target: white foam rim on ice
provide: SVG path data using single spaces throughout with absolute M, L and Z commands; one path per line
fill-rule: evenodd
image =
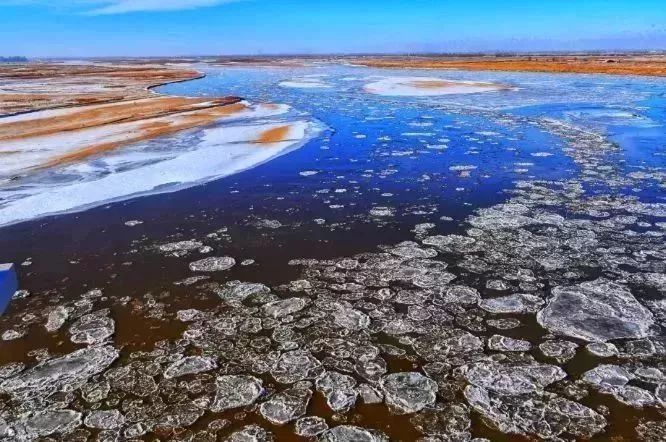
M 216 127 L 204 130 L 200 143 L 192 150 L 185 151 L 172 158 L 133 169 L 114 173 L 92 180 L 67 184 L 57 187 L 45 186 L 38 193 L 8 202 L 0 210 L 0 225 L 8 225 L 49 215 L 81 211 L 108 203 L 146 195 L 174 192 L 250 169 L 298 148 L 321 130 L 317 124 L 306 121 L 295 121 L 233 126 Z M 259 144 L 254 142 L 262 133 L 289 124 L 289 131 L 285 141 Z

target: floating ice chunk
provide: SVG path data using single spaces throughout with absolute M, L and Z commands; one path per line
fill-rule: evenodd
M 611 343 L 590 343 L 586 345 L 586 350 L 595 356 L 600 357 L 606 358 L 616 356 L 619 354 L 619 351 L 615 345 Z
M 211 257 L 190 263 L 189 266 L 190 270 L 196 272 L 212 272 L 223 271 L 228 270 L 233 267 L 236 263 L 235 259 L 231 257 Z
M 505 90 L 509 88 L 504 85 L 493 83 L 487 83 L 467 81 L 459 81 L 430 77 L 386 77 L 378 81 L 371 83 L 365 85 L 364 90 L 369 93 L 387 96 L 432 96 L 476 93 Z
M 566 373 L 559 366 L 544 364 L 503 364 L 480 362 L 469 367 L 465 373 L 466 379 L 474 385 L 505 395 L 518 395 L 541 391 L 547 386 L 566 377 Z
M 266 316 L 270 316 L 274 318 L 278 318 L 293 314 L 303 309 L 307 305 L 307 301 L 302 298 L 289 298 L 284 300 L 274 301 L 263 306 L 263 311 Z
M 214 412 L 219 412 L 230 409 L 244 407 L 252 404 L 261 396 L 264 391 L 262 381 L 252 376 L 246 375 L 225 375 L 218 377 L 216 382 L 217 392 L 214 401 L 210 408 Z
M 303 380 L 316 378 L 323 370 L 321 362 L 313 356 L 310 352 L 303 350 L 293 350 L 282 354 L 271 370 L 271 374 L 277 382 L 289 384 Z
M 391 374 L 383 377 L 381 381 L 381 387 L 384 392 L 386 402 L 392 412 L 399 414 L 405 414 L 414 413 L 434 403 L 438 389 L 437 383 L 431 379 L 417 372 L 404 372 Z
M 612 391 L 618 387 L 622 387 L 629 383 L 634 377 L 634 376 L 622 367 L 614 365 L 600 365 L 586 372 L 582 376 L 583 380 L 604 391 Z
M 601 278 L 594 281 L 586 282 L 574 286 L 553 288 L 552 297 L 545 308 L 538 313 L 537 320 L 542 326 L 550 331 L 592 342 L 605 342 L 612 339 L 633 338 L 642 338 L 651 335 L 650 329 L 655 322 L 652 313 L 638 302 L 626 286 Z
M 251 424 L 244 427 L 240 430 L 233 433 L 227 438 L 227 442 L 273 442 L 274 438 L 272 434 L 263 428 L 255 424 Z
M 292 388 L 276 394 L 268 400 L 260 405 L 259 410 L 262 416 L 273 424 L 282 425 L 297 419 L 305 414 L 307 409 L 308 404 L 312 396 L 311 390 L 299 388 Z
M 49 313 L 45 326 L 46 330 L 50 333 L 59 330 L 69 317 L 69 314 L 66 308 L 62 306 L 58 306 L 53 309 Z
M 588 439 L 604 430 L 607 424 L 605 418 L 588 407 L 553 394 L 544 394 L 540 396 L 506 395 L 493 392 L 481 387 L 471 385 L 466 387 L 464 394 L 469 404 L 495 427 L 503 433 L 523 434 L 535 434 L 542 439 L 552 439 L 564 433 L 570 434 L 583 439 Z
M 178 252 L 186 251 L 186 252 L 198 249 L 203 246 L 203 243 L 195 240 L 187 240 L 185 241 L 181 241 L 164 244 L 158 246 L 158 250 L 165 253 Z
M 662 419 L 655 421 L 641 421 L 636 427 L 636 433 L 641 441 L 652 442 L 660 442 L 666 439 L 666 421 Z
M 379 389 L 374 387 L 369 384 L 361 384 L 358 388 L 358 393 L 363 403 L 368 404 L 377 404 L 383 402 L 383 393 Z
M 115 324 L 114 320 L 107 316 L 110 312 L 107 310 L 102 310 L 97 312 L 89 314 L 83 316 L 69 328 L 69 332 L 71 336 L 71 341 L 75 343 L 92 345 L 103 342 L 113 335 L 115 331 Z
M 388 207 L 382 206 L 379 206 L 372 208 L 369 212 L 370 215 L 376 217 L 391 217 L 395 215 L 395 209 Z
M 232 303 L 236 303 L 241 302 L 252 296 L 270 293 L 270 289 L 263 284 L 257 283 L 251 283 L 236 281 L 230 281 L 220 288 L 215 290 L 216 294 L 223 300 Z
M 320 435 L 319 440 L 321 442 L 389 442 L 389 438 L 381 432 L 350 425 L 340 425 L 329 430 Z
M 303 77 L 285 81 L 279 83 L 280 87 L 288 88 L 309 89 L 313 89 L 330 88 L 331 86 L 325 83 L 318 78 L 310 77 Z
M 277 229 L 283 226 L 281 222 L 276 220 L 260 219 L 253 223 L 254 226 L 258 228 Z
M 436 295 L 435 300 L 436 304 L 461 304 L 465 305 L 472 304 L 476 304 L 480 298 L 479 292 L 474 288 L 462 285 L 452 285 L 440 294 Z
M 196 309 L 189 309 L 185 310 L 179 310 L 176 314 L 176 316 L 179 321 L 186 322 L 190 322 L 194 321 L 203 314 L 202 313 L 202 312 Z
M 214 358 L 198 356 L 188 356 L 173 363 L 165 370 L 164 375 L 165 379 L 170 379 L 191 374 L 195 374 L 212 370 L 216 368 L 217 364 Z
M 656 401 L 655 397 L 648 391 L 635 386 L 627 385 L 629 386 L 618 387 L 613 393 L 613 397 L 617 400 L 629 406 L 636 408 L 641 408 L 654 405 Z
M 535 295 L 523 294 L 515 294 L 497 298 L 484 299 L 479 302 L 479 306 L 483 309 L 491 313 L 536 313 L 544 303 L 542 299 Z
M 57 433 L 62 434 L 67 434 L 76 428 L 81 425 L 81 413 L 71 410 L 49 410 L 38 412 L 22 420 L 15 428 L 16 434 L 16 440 L 32 440 Z
M 295 433 L 300 436 L 305 437 L 313 437 L 318 435 L 324 432 L 329 428 L 327 423 L 325 419 L 321 417 L 315 416 L 309 416 L 307 417 L 303 417 L 299 419 L 295 422 Z
M 371 382 L 377 382 L 387 371 L 387 362 L 383 359 L 378 357 L 371 359 L 362 358 L 358 360 L 354 366 L 354 370 L 358 375 Z
M 125 422 L 125 417 L 117 410 L 96 410 L 87 415 L 84 420 L 84 425 L 89 428 L 105 430 L 110 430 L 119 428 L 123 426 Z
M 565 362 L 571 359 L 576 355 L 576 351 L 579 346 L 574 342 L 559 340 L 548 340 L 540 344 L 539 348 L 544 355 L 548 357 L 554 358 L 561 363 Z
M 460 172 L 465 171 L 469 171 L 477 169 L 477 166 L 471 165 L 456 165 L 454 166 L 450 166 L 449 169 L 451 171 L 455 171 Z
M 626 385 L 636 377 L 620 366 L 610 365 L 601 365 L 584 373 L 582 379 L 603 393 L 611 394 L 619 401 L 633 407 L 641 408 L 655 403 L 655 397 L 649 392 L 645 390 L 631 385 Z
M 3 333 L 1 337 L 3 341 L 10 341 L 14 340 L 19 339 L 27 335 L 27 330 L 23 329 L 17 330 L 15 329 L 11 329 L 4 332 Z
M 366 328 L 370 325 L 370 318 L 364 313 L 342 304 L 337 304 L 333 312 L 332 313 L 335 324 L 343 328 L 350 330 L 360 330 Z
M 118 350 L 111 346 L 102 346 L 100 347 L 88 347 L 74 352 L 60 358 L 52 359 L 25 371 L 0 383 L 0 391 L 18 398 L 30 397 L 35 394 L 45 395 L 49 392 L 54 392 L 66 388 L 70 390 L 82 384 L 89 378 L 101 372 L 120 356 Z
M 328 371 L 316 380 L 316 388 L 323 393 L 326 398 L 329 408 L 336 412 L 346 412 L 355 404 L 357 396 L 357 391 L 355 390 L 356 382 L 353 377 L 332 371 Z
M 419 258 L 432 258 L 437 256 L 437 252 L 432 249 L 424 249 L 420 247 L 417 243 L 406 241 L 395 246 L 388 250 L 394 255 L 401 257 L 410 259 Z
M 530 342 L 524 340 L 516 339 L 504 336 L 498 335 L 492 335 L 488 340 L 488 347 L 490 350 L 504 352 L 522 352 L 529 351 L 532 347 Z

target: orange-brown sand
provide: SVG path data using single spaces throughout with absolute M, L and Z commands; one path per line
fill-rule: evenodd
M 424 80 L 419 80 L 417 81 L 413 81 L 409 82 L 409 85 L 420 89 L 433 89 L 444 88 L 454 86 L 458 84 L 446 81 Z
M 532 56 L 498 57 L 491 56 L 477 57 L 450 57 L 446 56 L 418 57 L 396 56 L 348 58 L 343 60 L 359 65 L 381 68 L 442 69 L 542 72 L 561 73 L 575 73 L 625 75 L 666 76 L 666 56 L 634 56 L 625 55 L 612 57 L 594 56 Z
M 290 125 L 286 125 L 273 128 L 262 132 L 255 142 L 258 143 L 274 143 L 283 141 L 287 140 L 290 129 Z
M 155 96 L 148 89 L 154 86 L 171 82 L 188 80 L 202 76 L 199 72 L 187 69 L 174 69 L 161 66 L 147 66 L 125 65 L 112 66 L 102 65 L 68 65 L 55 63 L 0 64 L 0 80 L 3 84 L 0 88 L 0 115 L 74 105 L 111 102 L 132 99 L 144 98 Z
M 76 162 L 114 150 L 124 145 L 152 139 L 181 131 L 211 124 L 220 118 L 239 112 L 246 107 L 239 103 L 223 106 L 211 107 L 199 110 L 176 114 L 167 115 L 173 118 L 158 118 L 143 120 L 131 134 L 122 141 L 101 143 L 85 146 L 81 148 L 54 158 L 40 166 L 41 169 L 64 164 Z
M 180 131 L 210 124 L 220 118 L 245 110 L 247 106 L 238 97 L 200 98 L 159 96 L 148 90 L 155 85 L 198 78 L 202 74 L 192 70 L 176 69 L 164 66 L 127 64 L 114 66 L 102 65 L 68 65 L 53 63 L 30 63 L 0 66 L 0 114 L 41 110 L 46 112 L 25 115 L 18 119 L 0 119 L 0 143 L 29 139 L 92 129 L 101 129 L 99 143 L 83 145 L 48 161 L 39 168 L 77 161 L 112 150 L 124 145 L 150 139 Z M 123 124 L 119 134 L 103 140 L 104 134 L 117 134 L 119 130 L 113 126 Z

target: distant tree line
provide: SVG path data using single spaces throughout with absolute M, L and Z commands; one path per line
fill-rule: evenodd
M 0 63 L 8 63 L 23 62 L 27 62 L 28 60 L 26 57 L 22 56 L 8 56 L 6 57 L 0 56 Z

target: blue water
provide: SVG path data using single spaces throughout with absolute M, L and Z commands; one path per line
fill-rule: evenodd
M 541 120 L 554 120 L 602 134 L 620 146 L 614 160 L 625 174 L 645 169 L 663 171 L 666 164 L 666 80 L 639 77 L 440 71 L 396 71 L 340 66 L 297 68 L 223 68 L 204 65 L 205 79 L 160 87 L 159 93 L 196 96 L 240 96 L 252 102 L 286 103 L 307 118 L 319 120 L 328 129 L 299 149 L 242 173 L 177 192 L 132 199 L 73 214 L 56 216 L 0 229 L 0 262 L 21 262 L 29 257 L 37 257 L 30 271 L 43 276 L 35 285 L 48 287 L 49 275 L 59 278 L 71 268 L 68 262 L 84 261 L 94 268 L 110 268 L 107 263 L 136 259 L 118 252 L 173 238 L 188 239 L 227 227 L 232 238 L 220 251 L 240 259 L 251 258 L 271 264 L 258 270 L 287 278 L 284 268 L 289 258 L 341 256 L 374 249 L 378 245 L 412 238 L 414 224 L 430 222 L 441 235 L 466 228 L 462 221 L 477 209 L 505 201 L 518 180 L 560 180 L 578 176 L 580 167 L 562 151 L 565 142 L 542 126 Z M 407 97 L 396 98 L 367 94 L 362 87 L 378 76 L 434 76 L 450 79 L 499 82 L 513 86 L 514 90 L 488 93 L 417 98 Z M 639 189 L 618 189 L 649 201 L 663 201 L 665 193 L 658 180 L 651 180 Z M 280 87 L 279 82 L 309 75 L 324 75 L 318 79 L 331 87 L 324 89 L 301 89 Z M 278 220 L 284 227 L 275 230 L 257 229 L 254 224 L 261 219 Z M 372 216 L 371 209 L 385 206 L 393 216 Z M 92 284 L 95 279 L 90 273 L 69 277 Z M 123 222 L 138 219 L 145 223 L 130 229 Z
M 399 213 L 407 217 L 416 205 L 433 206 L 441 216 L 454 216 L 468 212 L 463 208 L 489 205 L 502 199 L 504 190 L 520 179 L 564 179 L 577 173 L 577 167 L 561 150 L 561 141 L 538 126 L 539 119 L 554 119 L 584 130 L 600 133 L 622 147 L 618 165 L 628 174 L 648 164 L 652 168 L 666 167 L 666 80 L 637 77 L 617 77 L 589 75 L 383 70 L 352 67 L 326 66 L 313 68 L 204 68 L 208 77 L 198 81 L 175 84 L 160 88 L 163 93 L 202 96 L 237 95 L 251 100 L 285 103 L 321 121 L 330 128 L 329 136 L 315 141 L 285 160 L 295 183 L 302 197 L 321 188 L 346 188 L 349 192 L 312 198 L 346 205 L 345 212 L 361 213 L 373 204 L 397 206 Z M 514 86 L 514 90 L 490 93 L 433 97 L 384 97 L 365 93 L 362 87 L 376 76 L 420 76 L 449 79 L 497 82 Z M 316 76 L 330 88 L 324 89 L 280 88 L 280 81 Z M 448 169 L 456 166 L 475 166 L 468 177 L 460 177 L 458 172 Z M 322 170 L 315 176 L 304 179 L 295 176 L 298 170 Z M 649 198 L 662 199 L 660 192 L 649 192 Z M 281 165 L 274 164 L 261 171 L 277 170 Z M 388 176 L 381 176 L 386 169 L 395 172 Z M 393 193 L 391 198 L 381 197 L 381 193 Z

